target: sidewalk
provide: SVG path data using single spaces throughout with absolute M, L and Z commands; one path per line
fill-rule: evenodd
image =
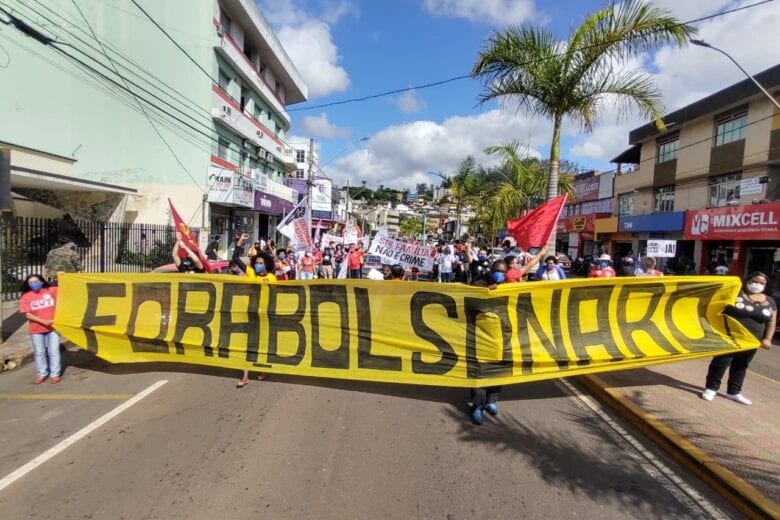
M 748 407 L 723 398 L 726 378 L 719 394 L 713 402 L 706 402 L 700 396 L 710 359 L 703 359 L 627 371 L 611 372 L 582 378 L 587 387 L 644 432 L 663 448 L 695 472 L 729 500 L 743 502 L 741 510 L 749 515 L 759 517 L 780 515 L 780 404 L 780 382 L 749 371 L 743 391 L 754 403 Z M 777 355 L 774 348 L 770 351 L 762 351 L 759 355 Z
M 5 362 L 9 360 L 13 360 L 19 363 L 28 361 L 32 359 L 32 344 L 27 329 L 27 324 L 25 318 L 17 312 L 19 306 L 18 302 L 2 302 L 3 330 L 4 340 L 0 345 L 0 361 Z M 4 370 L 0 362 L 0 373 Z

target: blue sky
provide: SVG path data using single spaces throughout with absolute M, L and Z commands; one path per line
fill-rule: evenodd
M 320 145 L 321 164 L 334 159 L 324 170 L 339 183 L 367 181 L 371 186 L 414 187 L 415 183 L 437 180 L 429 171 L 451 172 L 461 158 L 474 153 L 483 164 L 491 161 L 481 153 L 486 146 L 514 140 L 530 145 L 530 154 L 549 155 L 550 124 L 546 120 L 499 109 L 496 103 L 477 105 L 481 85 L 470 78 L 423 90 L 358 103 L 308 110 L 297 109 L 440 80 L 468 73 L 486 36 L 510 23 L 542 23 L 562 39 L 590 12 L 606 4 L 597 0 L 536 1 L 532 0 L 263 0 L 257 1 L 310 87 L 310 101 L 289 107 L 293 121 L 291 136 L 314 137 Z M 636 66 L 652 74 L 663 93 L 667 112 L 742 79 L 738 70 L 712 51 L 694 47 L 683 49 L 663 49 L 636 62 Z M 750 72 L 757 72 L 777 63 L 780 41 L 772 35 L 780 22 L 780 1 L 698 24 L 701 37 L 733 54 Z M 602 120 L 592 134 L 582 134 L 576 126 L 568 124 L 562 143 L 562 156 L 589 168 L 610 169 L 609 159 L 627 147 L 627 131 L 645 122 L 633 114 L 618 120 L 618 111 L 607 103 Z M 754 2 L 729 0 L 654 0 L 657 5 L 669 10 L 681 20 L 688 20 Z M 353 145 L 348 144 L 364 136 L 371 140 Z

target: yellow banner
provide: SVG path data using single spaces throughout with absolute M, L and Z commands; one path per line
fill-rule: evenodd
M 705 357 L 758 346 L 758 342 L 734 320 L 723 315 L 724 307 L 735 301 L 741 281 L 734 277 L 695 277 L 584 279 L 502 285 L 494 291 L 455 284 L 356 280 L 331 280 L 262 284 L 245 277 L 195 274 L 65 274 L 60 277 L 55 326 L 66 338 L 111 362 L 178 362 L 276 373 L 370 381 L 461 387 L 474 387 L 525 382 Z

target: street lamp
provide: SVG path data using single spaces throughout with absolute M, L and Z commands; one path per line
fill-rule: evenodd
M 780 104 L 771 94 L 728 53 L 721 49 L 713 46 L 702 40 L 696 39 L 690 39 L 689 41 L 694 45 L 712 49 L 724 55 L 730 60 L 764 93 L 776 107 L 780 110 Z

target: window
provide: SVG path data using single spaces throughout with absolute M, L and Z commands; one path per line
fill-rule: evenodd
M 654 212 L 659 213 L 672 212 L 674 209 L 674 200 L 675 186 L 671 185 L 658 188 L 654 190 Z
M 679 142 L 679 131 L 658 139 L 657 144 L 656 162 L 659 163 L 678 158 L 677 157 Z
M 717 146 L 744 139 L 745 135 L 745 128 L 747 124 L 747 109 L 742 109 L 722 117 L 716 120 L 715 125 L 715 146 Z
M 296 162 L 301 163 L 305 162 L 305 151 L 303 150 L 296 150 Z
M 277 80 L 275 80 L 275 86 L 274 90 L 277 95 L 279 95 L 281 87 L 281 85 L 279 81 Z
M 739 201 L 740 197 L 740 193 L 741 173 L 728 174 L 710 178 L 709 183 L 709 207 L 715 207 L 724 206 L 730 203 Z
M 228 90 L 230 83 L 230 78 L 228 74 L 220 67 L 218 74 L 219 87 L 226 92 Z
M 297 169 L 296 172 L 296 178 L 300 179 L 304 179 L 305 177 L 305 170 L 303 169 Z
M 252 169 L 256 169 L 258 166 L 258 158 L 254 155 L 250 155 L 249 160 L 249 168 Z
M 218 154 L 217 152 L 218 157 L 225 160 L 229 160 L 228 153 L 229 155 L 229 149 L 230 145 L 228 141 L 220 136 L 218 139 Z
M 633 193 L 625 193 L 619 195 L 618 200 L 618 216 L 629 216 L 633 215 Z
M 231 28 L 231 21 L 230 17 L 226 14 L 224 10 L 220 9 L 220 24 L 225 33 L 229 33 Z
M 261 60 L 259 60 L 258 73 L 260 74 L 264 74 L 266 67 L 265 63 Z

